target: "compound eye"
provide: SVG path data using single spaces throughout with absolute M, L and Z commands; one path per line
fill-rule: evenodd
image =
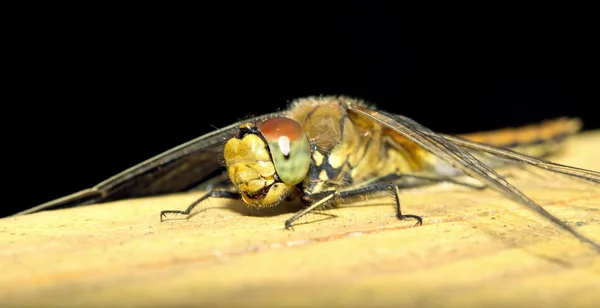
M 310 164 L 310 145 L 308 139 L 299 123 L 291 119 L 283 117 L 279 117 L 266 120 L 258 125 L 258 129 L 266 140 L 271 154 L 276 171 L 280 179 L 285 183 L 289 185 L 295 185 L 301 182 L 307 175 Z

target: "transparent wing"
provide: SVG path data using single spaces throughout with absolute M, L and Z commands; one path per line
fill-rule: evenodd
M 467 148 L 492 154 L 499 157 L 535 166 L 544 169 L 559 173 L 565 174 L 588 180 L 596 183 L 600 183 L 600 172 L 569 166 L 559 164 L 513 151 L 509 149 L 503 149 L 465 139 L 460 137 L 442 134 L 435 134 L 443 137 L 446 141 L 450 141 L 455 144 Z
M 90 188 L 39 205 L 15 214 L 13 216 L 33 213 L 45 210 L 78 206 L 130 198 L 152 196 L 185 191 L 193 188 L 210 179 L 223 173 L 224 167 L 221 162 L 221 154 L 223 142 L 230 137 L 241 122 L 238 122 L 199 137 L 156 156 L 130 168 Z M 281 111 L 244 120 L 244 122 L 258 122 L 276 116 L 281 116 Z
M 512 185 L 503 177 L 477 159 L 460 146 L 473 148 L 516 160 L 524 160 L 528 159 L 533 162 L 532 157 L 521 156 L 515 152 L 489 146 L 483 146 L 474 142 L 452 138 L 456 143 L 442 135 L 438 134 L 409 118 L 377 110 L 373 110 L 357 105 L 347 105 L 349 112 L 354 112 L 390 129 L 406 138 L 456 168 L 460 169 L 468 175 L 485 183 L 490 187 L 542 216 L 568 232 L 581 241 L 589 244 L 596 250 L 600 252 L 600 245 L 576 231 L 551 214 L 529 197 Z M 564 166 L 545 161 L 536 160 L 535 166 L 583 178 L 596 182 L 600 177 L 598 172 Z

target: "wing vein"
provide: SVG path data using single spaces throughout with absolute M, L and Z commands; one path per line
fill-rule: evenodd
M 581 241 L 589 244 L 596 250 L 600 252 L 600 245 L 581 234 L 548 212 L 537 203 L 511 184 L 503 177 L 477 159 L 467 151 L 443 136 L 434 132 L 411 119 L 404 116 L 391 114 L 384 111 L 374 111 L 357 106 L 348 106 L 351 110 L 369 118 L 380 124 L 385 126 L 402 135 L 419 146 L 455 167 L 460 169 L 470 176 L 482 181 L 487 184 L 492 188 L 547 219 L 568 232 Z M 504 149 L 499 149 L 491 152 L 500 152 Z

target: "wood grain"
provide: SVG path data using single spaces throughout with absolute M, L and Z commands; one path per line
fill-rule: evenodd
M 0 306 L 172 306 L 203 305 L 219 307 L 366 306 L 497 306 L 592 307 L 593 302 L 600 303 L 600 256 L 587 246 L 517 204 L 490 190 L 479 191 L 443 183 L 402 192 L 403 212 L 424 216 L 424 226 L 412 228 L 413 221 L 396 221 L 392 205 L 357 206 L 327 211 L 333 218 L 323 215 L 311 215 L 293 231 L 283 230 L 284 221 L 292 214 L 284 211 L 253 215 L 237 202 L 212 200 L 209 210 L 185 220 L 158 221 L 162 209 L 182 209 L 203 194 L 199 192 L 116 202 L 73 209 L 46 212 L 0 220 Z M 600 190 L 597 186 L 535 169 L 512 168 L 501 172 L 511 175 L 510 181 L 550 211 L 596 241 L 600 241 Z M 577 134 L 553 161 L 600 171 L 600 131 Z

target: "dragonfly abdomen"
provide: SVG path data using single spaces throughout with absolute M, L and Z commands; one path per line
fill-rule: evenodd
M 581 120 L 577 118 L 569 118 L 563 117 L 555 119 L 544 121 L 538 124 L 533 124 L 515 128 L 507 128 L 484 132 L 473 133 L 460 135 L 460 136 L 469 140 L 503 148 L 508 148 L 517 152 L 536 157 L 544 157 L 552 154 L 559 150 L 561 143 L 568 137 L 579 131 L 582 126 Z
M 472 141 L 496 147 L 507 149 L 530 156 L 541 158 L 551 155 L 557 152 L 566 138 L 580 131 L 582 124 L 579 118 L 571 118 L 563 117 L 551 120 L 547 120 L 537 124 L 533 124 L 514 128 L 505 128 L 496 130 L 472 133 L 459 135 L 459 137 Z M 453 176 L 462 174 L 462 171 L 441 160 L 434 155 L 428 155 L 424 154 L 423 156 L 428 158 L 432 172 L 441 176 Z M 467 150 L 489 167 L 494 168 L 506 166 L 514 163 L 514 161 L 505 159 L 479 151 L 470 150 Z

